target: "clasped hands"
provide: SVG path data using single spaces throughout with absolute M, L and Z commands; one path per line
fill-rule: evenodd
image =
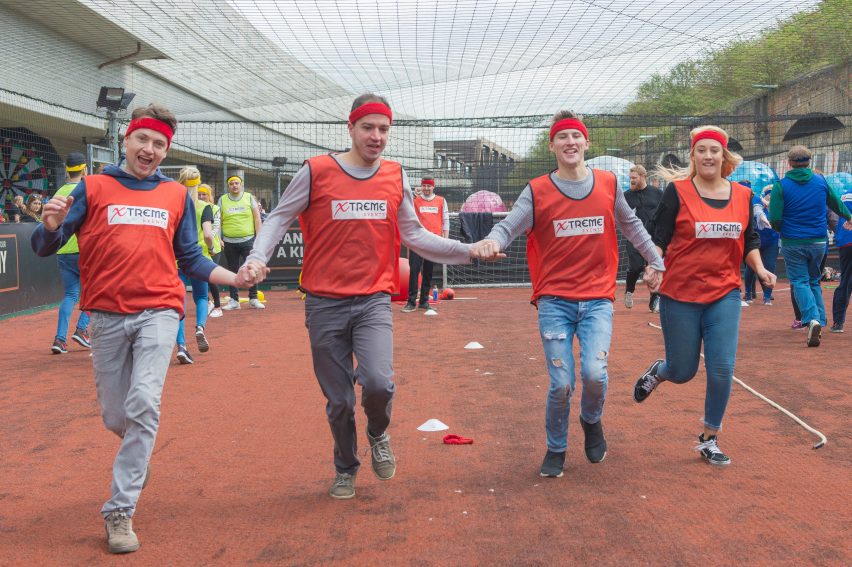
M 235 286 L 242 288 L 250 288 L 264 281 L 271 270 L 263 263 L 255 261 L 247 261 L 238 271 L 235 277 Z

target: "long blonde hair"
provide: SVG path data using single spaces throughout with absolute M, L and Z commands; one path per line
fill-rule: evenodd
M 200 172 L 196 167 L 190 166 L 186 166 L 181 169 L 179 173 L 178 182 L 188 188 L 188 191 L 192 198 L 193 202 L 198 200 L 198 192 L 197 194 L 198 183 L 188 187 L 187 182 L 190 181 L 200 180 L 201 176 Z
M 685 168 L 674 166 L 670 167 L 666 167 L 662 165 L 658 165 L 655 170 L 655 174 L 661 177 L 668 182 L 691 179 L 696 175 L 696 170 L 694 160 L 694 147 L 691 147 L 689 154 L 689 165 Z M 723 160 L 721 174 L 723 178 L 728 177 L 744 159 L 736 153 L 731 152 L 728 148 L 723 146 L 722 152 Z M 719 133 L 724 136 L 726 143 L 729 139 L 728 133 L 716 126 L 707 125 L 694 128 L 690 133 L 690 143 L 698 133 L 705 131 L 711 131 Z

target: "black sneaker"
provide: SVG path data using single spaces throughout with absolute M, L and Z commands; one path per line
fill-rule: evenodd
M 51 350 L 53 354 L 63 354 L 67 353 L 67 346 L 66 342 L 60 339 L 55 338 Z
M 714 435 L 710 436 L 705 440 L 703 433 L 699 435 L 699 443 L 695 448 L 695 450 L 699 451 L 703 459 L 712 465 L 719 466 L 728 466 L 732 460 L 720 450 L 717 444 L 717 436 Z
M 559 478 L 563 476 L 563 471 L 566 453 L 567 452 L 555 452 L 548 450 L 546 454 L 540 470 L 540 477 Z
M 820 345 L 821 333 L 821 326 L 819 322 L 813 319 L 808 325 L 807 338 L 807 343 L 806 343 L 808 347 L 817 347 Z
M 412 303 L 408 303 L 402 308 L 402 312 L 407 313 L 412 312 L 416 310 L 416 306 Z
M 431 308 L 429 303 L 424 303 L 426 304 L 421 303 L 419 305 L 418 303 L 417 309 L 428 310 Z
M 835 323 L 831 326 L 830 331 L 832 333 L 843 333 L 844 331 L 844 324 L 842 323 Z
M 638 403 L 643 402 L 654 390 L 662 380 L 656 374 L 659 367 L 663 362 L 662 358 L 655 361 L 637 381 L 634 387 L 634 400 Z
M 605 459 L 607 452 L 607 443 L 603 431 L 601 420 L 594 424 L 590 424 L 586 422 L 580 416 L 580 422 L 585 435 L 585 453 L 588 460 L 592 463 L 599 463 Z
M 178 347 L 177 358 L 180 364 L 187 365 L 195 363 L 185 346 L 179 345 Z

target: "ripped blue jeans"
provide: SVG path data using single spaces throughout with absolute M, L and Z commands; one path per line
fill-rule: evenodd
M 596 424 L 602 416 L 608 382 L 607 367 L 612 331 L 613 304 L 608 298 L 585 301 L 572 301 L 546 296 L 538 299 L 539 325 L 550 381 L 546 407 L 546 433 L 548 451 L 565 452 L 568 446 L 568 424 L 571 400 L 576 384 L 573 350 L 573 339 L 576 334 L 580 347 L 580 374 L 583 385 L 580 406 L 581 417 L 587 423 Z

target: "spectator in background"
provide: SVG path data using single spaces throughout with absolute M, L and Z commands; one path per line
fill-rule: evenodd
M 839 249 L 840 269 L 840 282 L 834 292 L 832 304 L 832 313 L 833 323 L 829 331 L 835 333 L 844 333 L 844 324 L 852 290 L 852 230 L 838 221 L 835 234 L 835 242 Z M 852 212 L 852 189 L 847 189 L 840 197 L 848 212 Z
M 634 165 L 630 170 L 630 188 L 624 195 L 628 205 L 633 209 L 647 231 L 651 230 L 651 222 L 662 195 L 662 191 L 647 184 L 647 171 L 642 165 Z M 624 300 L 625 306 L 630 310 L 633 306 L 633 296 L 636 284 L 647 263 L 631 242 L 627 241 L 626 248 L 628 259 L 628 271 L 626 277 L 626 290 Z M 659 313 L 659 293 L 651 292 L 648 306 L 651 312 Z
M 228 192 L 219 198 L 218 204 L 222 221 L 222 236 L 224 252 L 228 268 L 232 271 L 236 271 L 252 250 L 255 238 L 261 227 L 261 217 L 258 203 L 253 195 L 244 190 L 242 177 L 233 175 L 227 178 Z M 236 286 L 231 286 L 229 299 L 223 310 L 240 310 L 239 294 Z M 257 285 L 249 288 L 249 308 L 264 309 L 265 305 L 257 298 Z
M 80 254 L 76 235 L 71 235 L 66 244 L 57 250 L 56 255 L 60 275 L 64 290 L 64 297 L 60 304 L 58 314 L 57 330 L 51 350 L 53 354 L 62 354 L 67 353 L 67 336 L 71 316 L 75 305 L 80 297 L 81 289 L 79 261 Z M 66 160 L 66 183 L 56 191 L 55 195 L 67 197 L 86 175 L 87 169 L 85 156 L 78 152 L 70 152 Z M 72 339 L 84 348 L 90 349 L 91 345 L 88 333 L 89 313 L 82 309 Z
M 37 223 L 41 222 L 41 218 L 43 206 L 43 202 L 41 197 L 39 194 L 33 193 L 26 198 L 26 204 L 21 213 L 20 223 Z
M 768 216 L 770 197 L 772 185 L 767 185 L 761 193 L 754 196 L 752 203 L 752 211 L 754 219 L 754 227 L 760 238 L 760 255 L 765 269 L 775 274 L 776 265 L 779 249 L 779 234 L 771 228 Z M 750 266 L 746 265 L 745 276 L 745 301 L 753 301 L 756 297 L 756 284 L 757 278 L 755 272 Z M 768 306 L 772 306 L 772 288 L 768 287 L 761 281 L 761 285 L 763 293 L 763 303 Z
M 783 255 L 792 290 L 801 313 L 802 324 L 807 325 L 807 347 L 819 347 L 822 327 L 828 325 L 820 282 L 822 275 L 820 267 L 827 244 L 827 210 L 831 209 L 846 220 L 845 229 L 852 229 L 852 215 L 822 175 L 816 174 L 810 169 L 812 153 L 806 146 L 796 145 L 788 151 L 789 170 L 781 181 L 774 184 L 770 197 L 769 218 L 772 227 L 780 232 Z
M 421 181 L 419 191 L 415 191 L 414 208 L 417 216 L 424 228 L 436 235 L 448 238 L 449 234 L 449 212 L 445 199 L 434 193 L 435 182 L 431 176 L 424 176 Z M 409 250 L 409 282 L 407 304 L 403 307 L 402 312 L 411 312 L 416 309 L 415 304 L 417 298 L 418 280 L 422 270 L 422 278 L 420 286 L 419 309 L 430 310 L 429 298 L 433 275 L 434 263 L 420 256 L 414 250 Z
M 22 222 L 23 211 L 25 207 L 24 202 L 24 195 L 14 195 L 11 216 L 11 222 L 16 223 Z

